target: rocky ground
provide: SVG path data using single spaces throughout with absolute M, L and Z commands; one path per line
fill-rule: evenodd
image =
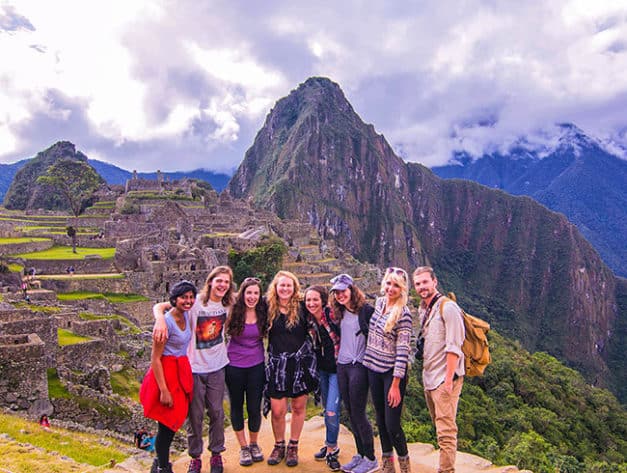
M 226 432 L 227 450 L 223 456 L 225 473 L 240 471 L 249 471 L 253 473 L 274 473 L 302 471 L 318 471 L 323 473 L 329 471 L 325 463 L 314 460 L 313 454 L 318 451 L 323 442 L 324 436 L 324 419 L 317 415 L 306 422 L 301 437 L 299 449 L 299 465 L 294 468 L 287 467 L 284 462 L 275 466 L 270 466 L 265 462 L 257 463 L 249 467 L 240 467 L 239 462 L 239 446 L 232 431 L 229 427 Z M 457 457 L 456 473 L 511 473 L 520 472 L 532 473 L 527 470 L 520 470 L 514 466 L 495 466 L 487 460 L 467 453 L 459 453 Z M 430 444 L 414 443 L 409 445 L 409 449 L 413 473 L 437 473 L 438 453 Z M 105 470 L 105 473 L 133 473 L 148 472 L 153 459 L 145 453 L 128 459 L 112 468 Z M 341 426 L 339 442 L 341 450 L 340 459 L 342 463 L 348 462 L 354 453 L 354 444 L 352 435 L 345 427 Z M 260 436 L 260 444 L 266 457 L 270 452 L 273 445 L 273 437 L 269 420 L 263 420 Z M 173 472 L 178 473 L 186 473 L 189 459 L 186 453 L 173 457 Z M 209 472 L 209 457 L 208 452 L 203 455 L 203 472 Z M 378 446 L 378 439 L 375 439 L 375 446 Z M 380 451 L 376 454 L 380 456 Z

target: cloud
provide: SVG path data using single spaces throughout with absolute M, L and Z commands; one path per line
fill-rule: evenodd
M 383 134 L 405 159 L 432 165 L 445 163 L 457 149 L 477 154 L 517 142 L 521 135 L 552 127 L 555 122 L 573 122 L 590 133 L 626 146 L 627 116 L 627 7 L 624 2 L 572 0 L 518 2 L 468 1 L 393 2 L 348 0 L 343 2 L 243 1 L 184 1 L 114 0 L 103 4 L 73 0 L 49 2 L 24 0 L 3 2 L 0 11 L 0 161 L 10 162 L 32 155 L 59 139 L 71 139 L 80 149 L 118 165 L 139 170 L 208 168 L 227 172 L 238 165 L 273 103 L 311 75 L 323 75 L 339 83 L 357 112 Z

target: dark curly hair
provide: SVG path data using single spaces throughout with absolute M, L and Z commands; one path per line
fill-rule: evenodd
M 257 319 L 257 325 L 261 337 L 266 337 L 268 328 L 268 306 L 265 297 L 262 296 L 262 288 L 259 280 L 252 278 L 248 278 L 243 281 L 240 287 L 234 303 L 229 312 L 226 323 L 226 332 L 229 337 L 241 335 L 243 331 L 246 317 L 245 291 L 248 287 L 255 286 L 259 287 L 260 298 L 255 308 Z

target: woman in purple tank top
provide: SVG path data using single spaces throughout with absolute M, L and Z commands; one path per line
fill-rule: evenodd
M 267 305 L 261 294 L 261 281 L 257 278 L 246 278 L 242 283 L 236 300 L 227 318 L 226 331 L 229 340 L 227 348 L 229 363 L 226 368 L 226 382 L 231 405 L 230 412 L 231 422 L 240 446 L 240 465 L 248 466 L 255 462 L 263 461 L 263 455 L 257 441 L 261 423 L 261 404 L 265 378 L 263 338 L 267 335 Z M 246 402 L 248 418 L 249 444 L 244 429 L 244 398 Z

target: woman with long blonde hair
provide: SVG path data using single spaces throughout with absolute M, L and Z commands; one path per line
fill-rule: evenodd
M 267 461 L 269 465 L 279 464 L 285 457 L 287 466 L 296 466 L 298 462 L 298 443 L 305 419 L 307 396 L 318 387 L 318 379 L 316 359 L 309 336 L 307 322 L 300 305 L 300 285 L 296 275 L 287 271 L 278 271 L 267 291 L 268 315 L 268 358 L 266 366 L 266 391 L 264 397 L 267 402 L 264 406 L 264 415 L 271 410 L 271 422 L 275 441 L 275 445 Z M 289 445 L 285 444 L 286 417 L 289 398 L 291 401 L 291 421 Z
M 382 297 L 376 298 L 375 311 L 370 321 L 367 342 L 363 364 L 368 370 L 368 377 L 373 404 L 375 408 L 376 420 L 380 436 L 382 455 L 382 473 L 394 473 L 393 450 L 396 450 L 401 473 L 410 473 L 410 465 L 406 439 L 400 421 L 409 368 L 409 358 L 412 330 L 412 318 L 408 306 L 409 278 L 406 271 L 397 267 L 391 267 L 386 269 L 381 286 Z

